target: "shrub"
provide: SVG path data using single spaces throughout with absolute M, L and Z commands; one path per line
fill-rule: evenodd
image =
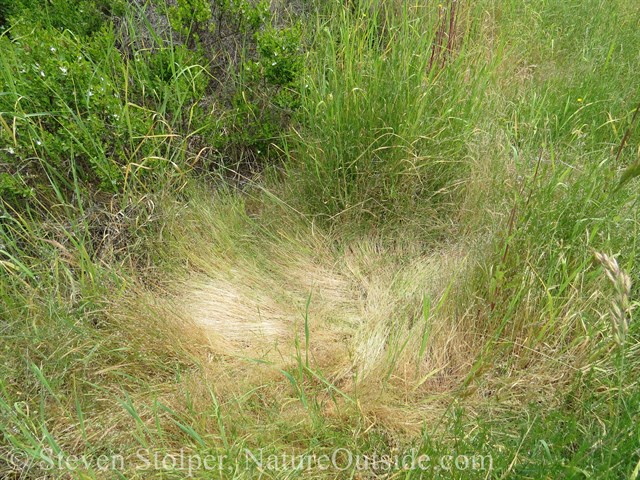
M 293 111 L 299 107 L 299 85 L 303 67 L 301 50 L 300 29 L 295 27 L 276 27 L 267 2 L 252 2 L 248 0 L 179 0 L 174 4 L 165 4 L 170 24 L 185 44 L 209 58 L 212 63 L 211 73 L 215 80 L 207 100 L 221 113 L 216 119 L 216 129 L 207 129 L 205 125 L 198 125 L 204 130 L 210 130 L 205 141 L 214 147 L 221 162 L 234 170 L 243 165 L 263 163 L 269 158 L 270 147 L 286 130 Z
M 99 32 L 106 18 L 113 15 L 121 15 L 124 11 L 124 0 L 57 0 L 53 2 L 42 0 L 0 0 L 0 26 L 10 18 L 22 18 L 31 23 L 50 27 L 60 30 L 69 30 L 77 35 L 86 36 Z
M 274 27 L 266 2 L 189 0 L 161 4 L 167 17 L 163 19 L 158 7 L 126 7 L 121 3 L 84 0 L 78 4 L 67 0 L 44 5 L 34 0 L 22 0 L 1 10 L 12 26 L 1 38 L 0 109 L 0 140 L 12 149 L 0 151 L 0 171 L 6 177 L 1 186 L 13 198 L 29 198 L 28 192 L 50 193 L 54 197 L 81 190 L 120 193 L 131 183 L 154 189 L 173 176 L 166 173 L 185 174 L 197 164 L 208 169 L 256 165 L 269 157 L 270 145 L 280 138 L 299 103 L 298 84 L 303 69 L 299 29 Z M 170 25 L 173 31 L 155 31 L 154 22 Z M 125 16 L 114 24 L 112 16 L 118 12 Z M 20 174 L 20 179 L 10 183 L 6 178 Z M 202 149 L 213 153 L 201 157 Z

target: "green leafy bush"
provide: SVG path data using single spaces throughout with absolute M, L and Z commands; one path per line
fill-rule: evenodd
M 33 196 L 33 189 L 27 187 L 21 177 L 17 176 L 12 176 L 5 172 L 0 172 L 0 195 L 7 200 L 14 201 L 18 199 L 24 199 Z
M 32 0 L 21 0 L 13 4 L 0 3 L 11 27 L 0 38 L 2 52 L 0 80 L 0 141 L 12 149 L 0 151 L 0 170 L 6 178 L 20 174 L 21 181 L 1 184 L 14 198 L 29 198 L 28 190 L 57 197 L 76 190 L 122 192 L 130 183 L 156 189 L 155 179 L 171 179 L 170 173 L 184 174 L 197 165 L 207 170 L 247 163 L 256 165 L 267 161 L 271 145 L 285 132 L 292 113 L 299 105 L 299 80 L 303 69 L 299 28 L 275 28 L 266 2 L 189 0 L 138 7 L 117 1 L 85 0 L 79 3 L 66 0 L 49 4 Z
M 303 67 L 300 29 L 293 27 L 281 28 L 275 26 L 267 1 L 254 2 L 247 0 L 179 0 L 174 4 L 165 4 L 171 26 L 184 42 L 194 50 L 209 58 L 212 63 L 213 89 L 207 97 L 220 113 L 216 120 L 216 129 L 206 128 L 206 120 L 199 127 L 208 131 L 207 140 L 218 153 L 219 161 L 235 168 L 244 163 L 264 163 L 269 157 L 270 147 L 287 128 L 292 112 L 299 107 L 299 85 Z
M 0 0 L 0 25 L 7 22 L 7 19 L 12 18 L 16 19 L 21 18 L 28 22 L 50 27 L 60 30 L 69 30 L 78 35 L 90 35 L 100 30 L 106 18 L 112 15 L 122 15 L 124 11 L 124 0 L 57 0 L 52 2 L 44 0 Z
M 213 29 L 213 24 L 209 22 L 212 18 L 211 6 L 208 0 L 178 0 L 177 5 L 169 7 L 169 20 L 172 27 L 178 32 L 186 37 L 192 36 L 195 42 L 199 42 L 199 32 L 206 30 L 212 33 Z
M 269 22 L 269 2 L 261 1 L 256 3 L 246 0 L 177 0 L 176 4 L 167 4 L 169 22 L 174 30 L 183 36 L 189 45 L 208 46 L 221 43 L 222 39 L 231 37 L 250 36 Z
M 156 160 L 167 156 L 167 141 L 183 123 L 183 106 L 200 100 L 207 83 L 200 66 L 194 63 L 198 57 L 183 46 L 138 54 L 132 65 L 116 50 L 116 38 L 113 29 L 106 28 L 84 40 L 68 31 L 60 32 L 51 26 L 33 30 L 21 22 L 12 28 L 16 39 L 12 41 L 6 35 L 0 39 L 5 54 L 2 61 L 0 112 L 5 123 L 16 128 L 4 128 L 0 133 L 2 140 L 13 143 L 11 161 L 4 157 L 0 168 L 7 173 L 26 170 L 28 182 L 49 178 L 69 187 L 77 180 L 105 191 L 118 192 L 123 188 L 125 180 L 134 171 L 145 177 L 171 163 Z
M 121 178 L 121 174 L 115 164 L 106 158 L 105 151 L 100 144 L 101 139 L 112 141 L 115 121 L 122 108 L 116 87 L 112 81 L 91 58 L 92 42 L 83 43 L 69 31 L 60 32 L 51 27 L 30 30 L 23 24 L 17 24 L 13 30 L 16 40 L 11 41 L 6 37 L 1 38 L 4 51 L 2 89 L 5 94 L 0 99 L 0 112 L 7 116 L 15 127 L 15 158 L 17 162 L 29 163 L 28 158 L 40 158 L 56 172 L 70 172 L 69 162 L 73 157 L 78 161 L 83 177 L 89 180 L 94 179 L 104 188 L 115 189 Z

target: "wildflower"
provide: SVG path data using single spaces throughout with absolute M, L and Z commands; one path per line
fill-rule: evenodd
M 41 77 L 45 77 L 45 75 L 44 71 L 41 70 L 40 73 Z
M 89 90 L 87 94 L 89 96 L 87 97 L 92 97 L 94 94 L 92 90 Z
M 583 98 L 578 98 L 577 101 L 578 103 L 582 103 L 583 102 Z
M 66 75 L 68 71 L 66 67 L 59 67 L 61 71 L 64 74 L 62 75 Z
M 54 53 L 56 52 L 56 48 L 52 46 L 50 49 L 51 52 Z
M 14 149 L 11 147 L 10 147 L 6 149 L 9 154 L 12 155 L 15 153 Z
M 273 61 L 271 65 L 274 66 L 278 63 L 274 61 L 274 63 Z
M 36 140 L 36 145 L 41 146 L 42 144 L 43 143 L 39 140 Z

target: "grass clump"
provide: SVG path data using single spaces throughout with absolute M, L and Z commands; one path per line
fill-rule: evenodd
M 454 200 L 460 183 L 468 172 L 465 144 L 474 128 L 477 110 L 488 75 L 472 58 L 472 18 L 477 12 L 471 7 L 447 11 L 435 5 L 392 4 L 387 2 L 357 2 L 349 9 L 333 3 L 321 11 L 316 24 L 311 26 L 317 33 L 311 49 L 306 84 L 303 92 L 302 129 L 291 144 L 292 160 L 289 173 L 297 182 L 296 201 L 306 203 L 302 208 L 323 218 L 341 216 L 345 222 L 384 223 L 393 218 L 407 218 L 410 213 L 438 218 Z M 449 29 L 446 41 L 442 28 Z

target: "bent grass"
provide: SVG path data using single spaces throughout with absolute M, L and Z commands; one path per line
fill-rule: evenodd
M 132 178 L 117 218 L 130 216 L 131 235 L 123 248 L 95 250 L 84 195 L 76 180 L 60 187 L 57 172 L 49 168 L 54 200 L 23 211 L 5 205 L 0 223 L 3 341 L 0 382 L 1 476 L 42 478 L 55 455 L 122 455 L 127 461 L 114 476 L 148 479 L 149 472 L 136 468 L 136 452 L 223 454 L 230 460 L 220 478 L 357 476 L 359 472 L 301 472 L 292 467 L 270 473 L 243 462 L 244 449 L 263 449 L 264 454 L 330 454 L 340 447 L 358 453 L 418 451 L 436 458 L 454 451 L 492 456 L 492 471 L 451 471 L 458 478 L 526 478 L 559 477 L 638 478 L 638 332 L 633 317 L 638 221 L 629 184 L 612 194 L 619 175 L 606 162 L 629 120 L 616 99 L 629 94 L 637 61 L 628 47 L 639 42 L 625 16 L 638 7 L 621 0 L 605 16 L 601 2 L 552 2 L 544 9 L 518 2 L 447 3 L 444 8 L 375 2 L 331 6 L 314 14 L 306 28 L 314 35 L 308 59 L 309 90 L 303 94 L 302 128 L 286 144 L 285 173 L 268 171 L 240 193 L 221 186 L 215 193 L 183 172 L 176 188 L 168 181 L 155 191 L 139 191 Z M 171 156 L 186 154 L 161 111 L 150 133 L 131 142 L 159 142 L 151 153 L 171 164 Z M 69 477 L 104 478 L 94 464 L 56 472 Z M 614 291 L 603 288 L 603 274 L 592 267 L 592 251 L 617 253 L 596 255 Z M 437 69 L 429 54 L 435 49 L 456 51 Z M 577 53 L 607 60 L 601 70 L 584 64 Z M 590 12 L 597 40 L 575 21 Z M 605 37 L 615 19 L 621 33 L 614 41 Z M 548 32 L 563 32 L 563 26 L 573 33 L 547 41 Z M 152 474 L 169 478 L 185 472 L 167 469 Z M 3 131 L 16 135 L 4 112 Z M 392 472 L 419 479 L 421 471 Z M 523 10 L 537 21 L 523 25 Z M 196 471 L 195 478 L 211 478 L 211 472 Z M 36 208 L 51 214 L 41 223 Z M 522 68 L 536 72 L 522 81 Z M 149 156 L 131 167 L 144 169 Z M 29 134 L 39 138 L 35 120 Z

